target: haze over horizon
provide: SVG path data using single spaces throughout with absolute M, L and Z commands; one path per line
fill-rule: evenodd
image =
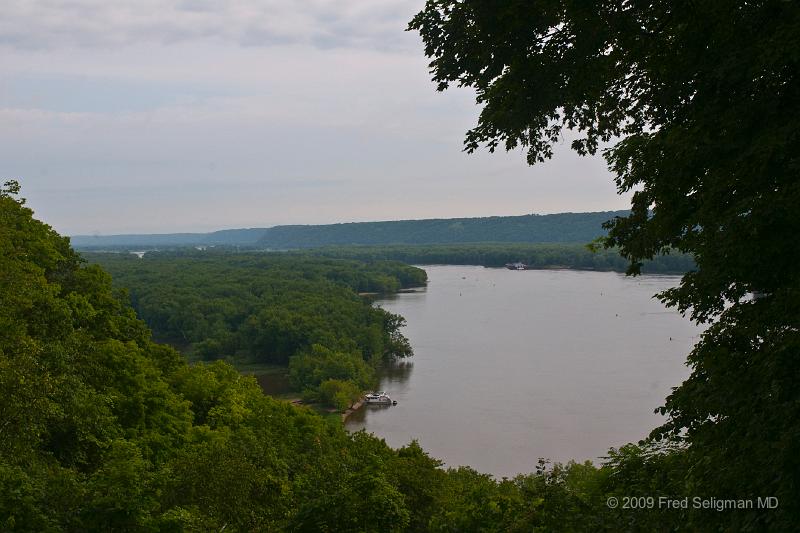
M 418 35 L 404 31 L 409 20 L 423 5 L 423 0 L 389 0 L 378 5 L 362 0 L 318 0 L 302 3 L 234 1 L 220 4 L 204 0 L 149 1 L 127 6 L 91 0 L 67 3 L 11 1 L 6 4 L 0 27 L 0 56 L 5 74 L 0 86 L 0 179 L 19 179 L 29 206 L 59 232 L 71 235 L 196 232 L 279 225 L 605 211 L 629 208 L 629 197 L 617 196 L 612 177 L 600 156 L 581 158 L 569 150 L 569 137 L 563 140 L 552 161 L 529 168 L 522 153 L 462 153 L 463 134 L 474 125 L 478 111 L 469 90 L 436 93 Z
M 383 219 L 385 220 L 374 219 L 354 221 L 347 220 L 330 222 L 312 223 L 305 223 L 301 222 L 289 224 L 284 224 L 245 226 L 230 226 L 214 228 L 208 230 L 198 231 L 168 231 L 138 232 L 138 234 L 149 234 L 158 235 L 162 234 L 195 233 L 203 234 L 229 230 L 252 229 L 266 229 L 283 226 L 311 226 L 341 224 L 376 223 L 399 222 L 437 220 L 470 219 L 479 218 L 503 218 L 521 216 L 535 215 L 544 216 L 552 214 L 577 213 L 584 213 L 576 211 L 565 211 L 554 213 L 525 213 L 506 215 L 484 215 L 472 217 L 470 216 L 461 217 L 457 216 L 451 217 L 431 217 L 396 219 Z M 85 237 L 90 236 L 99 236 L 132 235 L 137 233 L 132 232 L 112 234 L 113 233 L 96 233 L 89 234 L 67 234 L 72 237 L 77 236 Z M 614 212 L 619 210 L 605 209 L 593 212 Z

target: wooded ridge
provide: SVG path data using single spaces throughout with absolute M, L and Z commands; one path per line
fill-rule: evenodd
M 628 211 L 607 211 L 601 212 L 547 214 L 548 215 L 496 216 L 492 217 L 361 222 L 319 225 L 283 225 L 267 228 L 232 229 L 206 233 L 142 234 L 118 235 L 78 235 L 71 237 L 71 244 L 78 249 L 94 249 L 112 247 L 155 247 L 229 245 L 276 249 L 288 249 L 350 244 L 434 244 L 475 242 L 586 243 L 606 234 L 601 224 L 615 217 L 627 215 Z

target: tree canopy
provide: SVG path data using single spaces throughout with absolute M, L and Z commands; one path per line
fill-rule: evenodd
M 223 361 L 190 365 L 172 348 L 152 342 L 149 329 L 137 318 L 124 293 L 113 288 L 110 277 L 96 265 L 86 265 L 65 239 L 31 215 L 13 182 L 0 190 L 0 459 L 0 528 L 4 531 L 154 531 L 394 531 L 599 531 L 705 529 L 724 515 L 715 510 L 613 509 L 606 505 L 608 497 L 690 496 L 692 457 L 664 441 L 611 449 L 605 465 L 540 463 L 535 472 L 500 481 L 466 467 L 445 469 L 415 442 L 396 450 L 365 432 L 350 434 L 308 410 L 264 395 L 252 377 L 243 376 Z M 314 382 L 334 402 L 349 402 L 352 386 L 340 376 L 358 376 L 360 356 L 313 345 L 292 370 L 293 379 Z M 729 463 L 725 475 L 753 480 L 732 450 L 717 449 Z M 725 513 L 730 526 L 760 530 L 748 511 Z M 791 529 L 791 501 L 770 525 Z M 786 453 L 760 456 L 768 473 Z M 783 443 L 791 451 L 793 435 L 786 435 Z M 766 417 L 764 428 L 770 428 L 775 418 Z
M 631 213 L 608 222 L 607 246 L 617 246 L 630 262 L 629 273 L 638 274 L 642 261 L 671 248 L 693 255 L 698 268 L 684 276 L 680 286 L 661 295 L 664 301 L 711 325 L 688 359 L 693 375 L 668 398 L 664 410 L 670 421 L 653 436 L 687 443 L 692 466 L 690 481 L 696 489 L 732 497 L 759 492 L 781 497 L 781 511 L 751 515 L 741 528 L 788 527 L 788 517 L 800 514 L 794 495 L 800 485 L 800 440 L 799 343 L 800 249 L 795 245 L 800 225 L 800 4 L 778 0 L 685 2 L 653 1 L 578 2 L 569 0 L 488 2 L 477 0 L 430 0 L 409 25 L 422 36 L 434 80 L 441 91 L 454 84 L 473 88 L 482 110 L 476 126 L 466 134 L 465 150 L 523 147 L 531 164 L 549 159 L 565 128 L 578 132 L 572 147 L 583 155 L 602 151 L 621 193 L 632 193 Z
M 430 0 L 409 25 L 423 37 L 434 80 L 441 91 L 453 83 L 474 88 L 477 102 L 483 106 L 477 126 L 466 134 L 466 150 L 524 147 L 532 164 L 549 158 L 565 127 L 582 133 L 571 145 L 581 154 L 593 154 L 606 143 L 614 143 L 603 151 L 621 192 L 634 191 L 631 214 L 611 221 L 609 244 L 619 245 L 635 271 L 639 262 L 669 247 L 693 254 L 701 267 L 684 281 L 686 290 L 670 294 L 674 300 L 701 318 L 721 311 L 724 300 L 736 300 L 751 291 L 769 292 L 795 278 L 800 249 L 785 245 L 800 230 L 798 172 L 800 148 L 800 84 L 797 79 L 800 53 L 800 9 L 795 2 L 773 1 L 751 2 L 575 2 L 570 0 L 489 2 L 478 1 Z
M 158 339 L 170 343 L 194 359 L 205 360 L 225 359 L 252 364 L 289 366 L 293 377 L 291 383 L 297 391 L 314 398 L 325 380 L 347 381 L 348 396 L 357 399 L 363 391 L 375 386 L 374 367 L 386 359 L 411 355 L 410 345 L 400 332 L 404 319 L 371 304 L 370 300 L 356 292 L 394 292 L 402 288 L 425 284 L 427 274 L 420 269 L 392 261 L 360 261 L 279 253 L 239 253 L 188 249 L 176 252 L 148 252 L 141 259 L 132 254 L 108 253 L 87 254 L 87 258 L 100 264 L 112 274 L 118 288 L 128 291 L 133 307 Z M 345 363 L 336 367 L 326 364 L 324 354 Z M 336 403 L 332 394 L 322 394 L 327 403 Z M 316 372 L 302 371 L 314 367 Z
M 572 464 L 500 481 L 466 468 L 446 470 L 414 441 L 396 451 L 367 433 L 348 434 L 339 424 L 332 424 L 310 411 L 264 395 L 252 377 L 243 376 L 223 361 L 190 365 L 172 348 L 151 342 L 149 331 L 98 265 L 86 265 L 70 247 L 68 240 L 37 220 L 19 198 L 16 182 L 0 189 L 0 455 L 0 530 L 28 532 L 85 531 L 195 532 L 216 531 L 529 531 L 538 526 L 552 529 L 567 519 L 577 528 L 619 531 L 626 518 L 604 507 L 605 494 L 621 491 L 604 468 Z M 347 401 L 348 388 L 335 378 L 356 362 L 316 345 L 310 353 L 331 370 L 306 360 L 296 370 L 324 380 L 321 388 L 336 401 Z M 619 462 L 639 458 L 640 450 L 627 450 Z

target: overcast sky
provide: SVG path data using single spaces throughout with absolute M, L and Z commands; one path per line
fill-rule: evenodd
M 4 0 L 0 26 L 0 178 L 18 178 L 36 215 L 65 234 L 199 231 L 284 224 L 610 210 L 628 208 L 628 200 L 619 196 L 601 158 L 579 158 L 563 142 L 554 161 L 529 168 L 521 153 L 463 154 L 463 135 L 475 122 L 478 112 L 470 90 L 434 91 L 418 34 L 403 31 L 424 0 L 350 0 L 218 1 Z

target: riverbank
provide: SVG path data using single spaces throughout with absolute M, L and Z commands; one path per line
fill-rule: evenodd
M 343 425 L 349 416 L 362 407 L 365 400 L 363 396 L 359 401 L 355 403 L 348 409 L 341 413 L 341 419 Z
M 602 249 L 590 250 L 585 243 L 497 243 L 485 242 L 456 244 L 340 246 L 313 249 L 309 253 L 332 258 L 354 259 L 367 261 L 390 260 L 415 265 L 433 265 L 503 267 L 508 263 L 521 262 L 535 269 L 565 269 L 604 272 L 626 272 L 630 263 L 615 249 Z M 697 268 L 691 256 L 673 251 L 667 255 L 661 255 L 643 263 L 642 272 L 646 274 L 665 274 L 680 275 Z
M 343 426 L 350 415 L 362 408 L 364 404 L 364 396 L 360 400 L 353 404 L 347 409 L 342 411 L 317 403 L 307 403 L 298 398 L 280 398 L 286 401 L 297 407 L 307 407 L 329 421 L 339 423 Z

